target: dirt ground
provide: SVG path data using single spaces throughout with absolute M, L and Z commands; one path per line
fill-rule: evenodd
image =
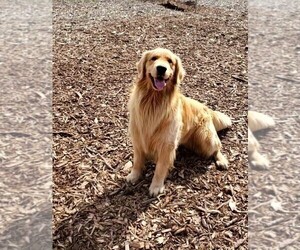
M 248 101 L 247 96 L 247 12 L 199 5 L 197 9 L 188 6 L 181 11 L 167 8 L 154 1 L 117 1 L 61 2 L 55 1 L 53 9 L 54 50 L 53 78 L 54 160 L 53 175 L 53 231 L 54 249 L 130 249 L 191 249 L 247 249 L 247 207 L 248 203 L 247 122 Z M 128 116 L 127 105 L 129 90 L 136 72 L 135 65 L 143 51 L 160 46 L 169 48 L 181 57 L 187 74 L 181 89 L 184 94 L 226 113 L 232 117 L 233 125 L 229 130 L 220 134 L 225 153 L 230 161 L 229 171 L 217 170 L 212 160 L 203 161 L 200 157 L 183 148 L 179 148 L 174 168 L 166 181 L 166 192 L 157 198 L 148 197 L 148 189 L 155 166 L 149 162 L 145 179 L 134 186 L 125 184 L 124 177 L 128 174 L 133 155 L 132 146 L 127 133 Z

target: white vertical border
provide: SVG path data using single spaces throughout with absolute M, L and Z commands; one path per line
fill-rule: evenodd
M 1 0 L 0 6 L 0 97 L 1 112 L 0 117 L 0 216 L 0 249 L 52 249 L 52 161 L 51 157 L 52 141 L 52 0 L 15 1 Z
M 248 5 L 249 31 L 249 65 L 249 109 L 265 113 L 275 118 L 276 127 L 261 139 L 262 147 L 260 151 L 270 159 L 270 167 L 262 172 L 249 166 L 249 249 L 290 249 L 296 249 L 300 243 L 299 218 L 299 196 L 296 195 L 297 189 L 300 190 L 299 159 L 299 124 L 300 98 L 299 90 L 300 78 L 300 46 L 300 2 L 283 0 L 249 0 Z

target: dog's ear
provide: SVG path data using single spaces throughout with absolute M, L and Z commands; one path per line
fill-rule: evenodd
M 182 65 L 181 59 L 177 56 L 176 55 L 176 60 L 175 69 L 174 78 L 175 84 L 180 84 L 182 82 L 185 75 L 185 71 Z
M 145 51 L 142 55 L 141 59 L 137 63 L 138 79 L 138 80 L 142 80 L 145 77 L 146 73 L 146 63 L 148 59 L 148 56 L 150 51 Z

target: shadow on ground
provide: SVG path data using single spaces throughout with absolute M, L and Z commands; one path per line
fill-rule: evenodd
M 196 184 L 191 181 L 195 178 L 201 178 L 208 171 L 219 171 L 215 169 L 208 170 L 214 165 L 213 160 L 203 160 L 197 155 L 183 147 L 179 147 L 177 154 L 177 158 L 174 165 L 166 181 L 166 188 L 165 193 L 160 195 L 156 198 L 149 195 L 148 189 L 150 185 L 154 170 L 155 165 L 151 163 L 147 163 L 145 172 L 142 179 L 137 184 L 133 185 L 126 183 L 124 178 L 117 180 L 116 185 L 118 188 L 106 190 L 104 194 L 96 198 L 92 205 L 88 203 L 83 205 L 71 216 L 66 218 L 60 223 L 56 229 L 63 232 L 68 232 L 68 234 L 60 234 L 60 238 L 55 238 L 56 246 L 74 250 L 103 248 L 108 247 L 112 247 L 121 243 L 124 245 L 126 240 L 130 240 L 129 235 L 133 234 L 134 238 L 138 238 L 129 227 L 135 222 L 142 219 L 141 214 L 147 213 L 149 206 L 159 210 L 163 209 L 170 201 L 167 196 L 172 197 L 177 190 L 171 188 L 178 186 L 185 189 L 192 188 L 200 192 L 204 189 L 210 189 L 205 182 Z M 161 227 L 167 229 L 178 237 L 186 235 L 188 230 L 183 230 L 182 232 L 178 232 L 182 225 L 170 221 Z M 63 244 L 60 246 L 59 241 L 69 237 L 70 244 L 67 246 Z M 130 241 L 131 247 L 140 247 L 141 242 Z M 102 235 L 96 242 L 93 234 Z M 141 222 L 141 228 L 144 223 Z M 106 242 L 110 242 L 109 246 Z

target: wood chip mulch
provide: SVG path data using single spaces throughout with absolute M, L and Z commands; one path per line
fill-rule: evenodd
M 53 47 L 54 55 L 53 76 L 54 154 L 53 219 L 54 249 L 247 249 L 247 186 L 248 182 L 247 141 L 247 13 L 207 7 L 203 7 L 183 12 L 166 8 L 156 2 L 128 1 L 101 1 L 54 3 L 54 34 Z M 151 49 L 159 46 L 169 48 L 181 57 L 187 73 L 182 89 L 184 94 L 205 103 L 210 107 L 227 113 L 232 117 L 233 127 L 220 135 L 225 152 L 230 162 L 230 169 L 226 171 L 217 170 L 212 160 L 203 161 L 200 157 L 183 148 L 179 148 L 174 168 L 166 181 L 166 192 L 157 198 L 148 197 L 148 189 L 154 169 L 153 163 L 148 165 L 145 179 L 134 186 L 126 184 L 124 178 L 128 173 L 132 160 L 132 146 L 127 133 L 128 116 L 127 107 L 130 86 L 136 72 L 135 65 L 144 50 Z

